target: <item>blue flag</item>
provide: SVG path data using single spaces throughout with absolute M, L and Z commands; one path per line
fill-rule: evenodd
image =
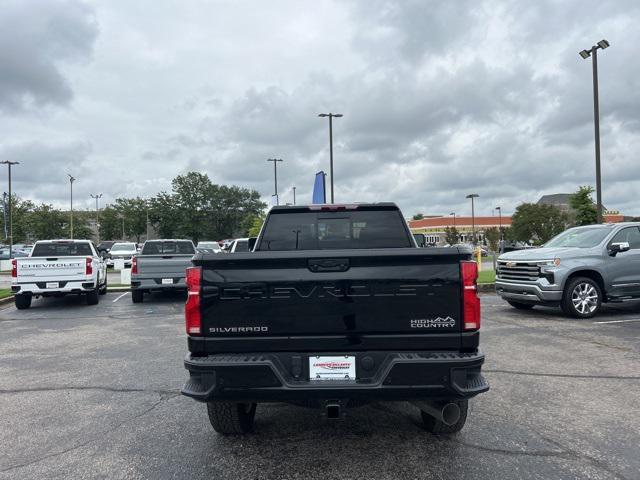
M 325 178 L 326 174 L 322 170 L 321 172 L 316 173 L 313 191 L 312 200 L 312 204 L 326 204 L 326 191 Z

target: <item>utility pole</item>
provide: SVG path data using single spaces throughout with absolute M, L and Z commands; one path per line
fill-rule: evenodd
M 453 227 L 456 228 L 456 214 L 455 212 L 451 212 L 449 215 L 453 217 Z
M 273 162 L 274 168 L 274 174 L 275 192 L 274 194 L 276 198 L 276 205 L 279 205 L 279 201 L 277 183 L 277 163 L 279 162 L 283 162 L 283 159 L 271 158 L 266 160 L 269 162 Z
M 601 182 L 600 139 L 599 116 L 599 96 L 598 81 L 597 58 L 597 49 L 607 49 L 610 45 L 608 41 L 603 39 L 593 46 L 588 50 L 582 50 L 579 54 L 583 59 L 587 59 L 590 55 L 592 58 L 593 82 L 594 118 L 595 155 L 596 171 L 596 186 L 597 208 L 597 223 L 602 223 L 603 217 Z
M 73 239 L 73 182 L 76 180 L 72 175 L 68 174 L 69 179 L 70 183 L 70 239 Z
M 296 188 L 297 187 L 293 186 L 293 204 L 296 205 Z
M 9 198 L 8 202 L 9 216 L 9 235 L 8 233 L 9 241 L 9 259 L 13 258 L 13 245 L 12 222 L 13 218 L 12 217 L 12 176 L 11 169 L 12 165 L 20 164 L 20 162 L 6 160 L 0 162 L 0 164 L 6 164 L 8 167 L 8 180 Z
M 469 199 L 471 199 L 472 211 L 472 242 L 475 247 L 476 245 L 475 222 L 474 199 L 479 197 L 479 195 L 477 194 L 470 194 L 465 197 Z
M 336 114 L 330 113 L 326 114 L 322 113 L 317 116 L 322 117 L 329 117 L 329 132 L 330 154 L 330 167 L 331 185 L 330 183 L 331 189 L 331 204 L 335 203 L 334 202 L 334 181 L 333 158 L 333 143 L 332 124 L 332 120 L 334 117 L 337 118 L 343 117 L 343 114 Z
M 90 197 L 95 199 L 96 205 L 96 233 L 97 243 L 100 243 L 99 222 L 99 199 L 104 195 L 101 193 L 99 194 L 95 194 L 97 195 L 90 194 Z

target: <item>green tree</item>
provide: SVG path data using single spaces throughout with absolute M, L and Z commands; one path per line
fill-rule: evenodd
M 41 205 L 33 207 L 31 211 L 27 213 L 27 220 L 29 235 L 33 240 L 55 239 L 68 236 L 67 224 L 69 220 L 63 212 L 55 208 L 51 205 L 42 203 Z
M 452 245 L 458 243 L 460 236 L 458 231 L 456 227 L 451 227 L 447 226 L 446 228 L 445 226 L 445 241 L 450 245 Z
M 500 230 L 496 227 L 490 227 L 485 230 L 484 233 L 485 238 L 488 244 L 489 250 L 493 252 L 497 252 L 499 248 L 500 234 Z
M 422 213 L 418 213 L 414 215 L 413 215 L 412 219 L 415 220 L 420 220 L 424 218 L 424 215 Z
M 89 217 L 93 216 L 94 212 L 82 211 L 74 211 L 73 220 L 73 239 L 84 239 L 95 240 L 95 232 L 88 226 Z M 68 235 L 68 229 L 67 232 Z
M 116 209 L 113 206 L 109 205 L 100 210 L 100 223 L 99 227 L 100 237 L 101 240 L 116 240 L 122 238 L 122 222 L 121 217 Z
M 176 201 L 173 195 L 165 192 L 161 192 L 149 200 L 149 219 L 160 238 L 174 238 L 180 235 L 177 233 L 180 228 L 180 218 L 176 205 Z
M 536 244 L 540 244 L 544 243 L 567 228 L 568 224 L 568 216 L 558 208 L 552 205 L 543 205 L 528 203 L 523 203 L 517 207 L 512 219 L 511 230 L 511 237 L 515 240 L 525 242 L 532 242 Z
M 147 200 L 139 197 L 133 198 L 118 198 L 115 202 L 114 207 L 120 216 L 120 218 L 124 217 L 125 232 L 128 237 L 136 237 L 136 242 L 140 242 L 140 238 L 142 234 L 146 233 L 147 227 L 147 218 L 148 204 Z
M 597 210 L 590 195 L 595 191 L 592 186 L 581 186 L 575 193 L 570 196 L 569 204 L 575 212 L 575 226 L 589 225 L 597 223 Z

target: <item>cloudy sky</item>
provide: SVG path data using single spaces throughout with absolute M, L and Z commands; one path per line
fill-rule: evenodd
M 0 0 L 0 158 L 22 162 L 14 168 L 14 190 L 20 197 L 68 206 L 68 172 L 77 178 L 73 195 L 82 208 L 93 207 L 89 193 L 103 193 L 107 203 L 119 196 L 147 196 L 169 188 L 172 177 L 190 170 L 206 172 L 216 182 L 256 188 L 268 202 L 273 191 L 273 170 L 266 158 L 283 157 L 278 176 L 282 202 L 290 202 L 295 184 L 299 202 L 310 200 L 314 172 L 328 169 L 328 124 L 316 114 L 331 111 L 345 114 L 334 122 L 336 201 L 397 201 L 408 216 L 419 211 L 428 214 L 471 213 L 465 194 L 478 192 L 477 214 L 489 215 L 497 204 L 510 213 L 519 203 L 537 200 L 541 194 L 575 191 L 579 185 L 594 184 L 593 119 L 591 64 L 576 53 L 605 37 L 613 46 L 599 55 L 604 205 L 627 214 L 640 215 L 640 1 L 402 1 L 200 1 L 114 0 L 109 2 Z M 6 167 L 2 167 L 0 181 L 6 185 Z

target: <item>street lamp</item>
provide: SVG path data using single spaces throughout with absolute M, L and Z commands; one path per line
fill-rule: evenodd
M 99 200 L 103 195 L 102 193 L 94 195 L 90 194 L 91 198 L 95 199 L 96 205 L 96 233 L 97 243 L 100 243 L 99 222 L 99 203 L 98 205 Z
M 6 160 L 0 162 L 0 164 L 6 164 L 8 167 L 8 180 L 9 198 L 8 202 L 9 208 L 9 235 L 8 233 L 9 241 L 9 258 L 12 258 L 13 239 L 12 230 L 12 180 L 11 169 L 12 165 L 20 164 L 20 162 Z
M 499 246 L 499 250 L 501 250 L 502 246 L 503 239 L 503 235 L 501 219 L 501 206 L 494 207 L 496 208 L 494 209 L 497 210 L 499 214 L 499 240 L 500 244 Z
M 596 186 L 597 208 L 597 222 L 602 224 L 603 218 L 602 206 L 601 183 L 600 148 L 599 108 L 598 76 L 597 69 L 597 49 L 607 49 L 610 45 L 608 41 L 603 39 L 593 46 L 588 50 L 582 50 L 579 54 L 583 59 L 587 59 L 590 55 L 592 57 L 593 77 L 594 118 L 595 153 L 596 169 Z
M 277 185 L 277 163 L 279 162 L 283 162 L 283 160 L 281 159 L 271 158 L 266 160 L 269 162 L 273 162 L 274 168 L 274 175 L 275 191 L 274 195 L 276 198 L 276 205 L 279 205 L 279 201 Z
M 331 192 L 331 204 L 335 203 L 334 202 L 334 182 L 333 159 L 333 149 L 332 120 L 334 117 L 337 118 L 343 117 L 343 114 L 336 114 L 330 113 L 326 114 L 322 113 L 317 116 L 322 117 L 329 117 L 329 131 L 330 153 L 330 160 Z
M 474 247 L 476 244 L 475 223 L 474 199 L 479 197 L 479 194 L 470 194 L 466 196 L 467 199 L 471 199 L 472 211 L 472 240 Z
M 67 174 L 69 178 L 70 184 L 70 239 L 73 239 L 73 183 L 76 179 L 71 175 Z
M 455 229 L 456 225 L 456 214 L 455 212 L 451 212 L 449 215 L 453 217 L 453 226 Z
M 293 188 L 293 205 L 296 205 L 296 188 L 295 186 L 291 187 Z

